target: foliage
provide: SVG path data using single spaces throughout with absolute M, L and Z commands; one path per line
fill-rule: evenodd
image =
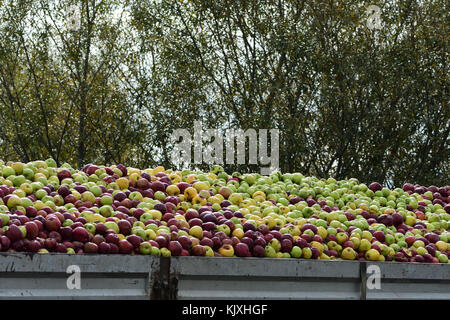
M 204 128 L 219 128 L 225 132 L 232 128 L 276 128 L 280 130 L 280 170 L 341 179 L 356 177 L 364 182 L 379 181 L 391 186 L 409 182 L 440 185 L 449 184 L 450 168 L 448 87 L 446 1 L 326 1 L 271 1 L 247 0 L 201 1 L 139 0 L 129 1 L 62 1 L 51 5 L 52 1 L 6 1 L 1 3 L 0 44 L 0 125 L 1 153 L 4 158 L 24 160 L 52 157 L 59 161 L 83 164 L 90 162 L 121 162 L 134 166 L 171 166 L 171 132 L 178 128 L 192 129 L 194 119 L 202 121 Z M 81 9 L 80 29 L 75 32 L 64 25 L 65 11 L 73 2 Z M 367 25 L 369 3 L 381 7 L 381 30 L 371 29 Z M 254 171 L 256 166 L 228 165 L 227 170 Z

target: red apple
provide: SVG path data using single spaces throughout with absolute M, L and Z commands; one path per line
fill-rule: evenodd
M 78 227 L 74 229 L 72 233 L 72 239 L 76 241 L 85 242 L 87 242 L 89 239 L 89 232 L 85 229 L 82 227 Z
M 119 241 L 119 252 L 122 254 L 131 254 L 132 250 L 133 252 L 134 246 L 126 239 L 124 239 Z
M 31 240 L 36 238 L 39 232 L 39 228 L 37 224 L 33 221 L 32 222 L 30 221 L 31 222 L 26 222 L 24 225 L 26 229 L 26 237 Z
M 244 243 L 237 243 L 234 248 L 236 256 L 241 257 L 247 257 L 251 256 L 249 249 L 249 247 Z
M 179 256 L 181 253 L 183 249 L 182 245 L 177 241 L 170 241 L 168 247 L 168 248 L 170 251 L 172 256 Z

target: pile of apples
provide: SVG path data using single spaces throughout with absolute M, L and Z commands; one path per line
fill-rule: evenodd
M 448 263 L 450 251 L 450 187 L 425 187 L 409 184 L 391 190 L 375 182 L 368 186 L 353 178 L 348 180 L 320 179 L 312 176 L 275 172 L 268 176 L 234 173 L 229 175 L 219 166 L 213 166 L 209 172 L 167 170 L 162 167 L 142 170 L 121 165 L 104 166 L 89 164 L 79 171 L 66 164 L 58 168 L 54 160 L 26 162 L 0 162 L 0 252 L 25 252 L 79 254 L 146 254 L 166 256 L 253 257 L 387 261 L 431 263 Z

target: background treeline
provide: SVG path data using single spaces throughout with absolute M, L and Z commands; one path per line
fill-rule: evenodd
M 211 1 L 195 0 L 78 1 L 34 0 L 0 0 L 0 159 L 27 161 L 52 157 L 60 164 L 68 162 L 77 167 L 90 162 L 107 164 L 120 163 L 138 167 L 171 166 L 171 132 L 178 128 L 192 128 L 194 120 L 202 120 L 204 128 L 255 128 L 276 128 L 280 130 L 280 170 L 340 179 L 354 177 L 364 182 L 379 181 L 392 186 L 406 182 L 441 185 L 449 185 L 450 165 L 449 131 L 450 127 L 448 51 L 448 2 L 443 0 L 423 1 L 410 0 L 368 1 L 314 0 L 254 1 L 234 0 Z M 373 30 L 367 27 L 367 8 L 371 3 L 381 7 L 381 30 Z M 79 27 L 73 20 L 72 4 L 80 9 Z M 251 167 L 228 166 L 228 170 L 257 170 Z

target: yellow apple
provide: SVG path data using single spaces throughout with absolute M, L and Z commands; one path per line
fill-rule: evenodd
M 229 244 L 224 244 L 226 245 L 221 246 L 218 251 L 219 253 L 220 254 L 225 257 L 232 257 L 234 255 L 234 251 L 233 246 Z
M 189 229 L 189 234 L 199 239 L 202 239 L 203 237 L 203 229 L 199 226 L 194 226 Z

